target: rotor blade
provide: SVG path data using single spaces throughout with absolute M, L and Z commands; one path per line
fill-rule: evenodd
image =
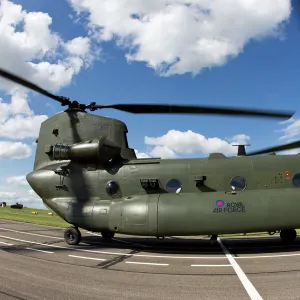
M 298 148 L 300 148 L 300 141 L 296 141 L 291 143 L 277 146 L 273 147 L 267 148 L 260 150 L 248 153 L 247 156 L 252 156 L 261 154 L 265 154 L 273 152 L 277 152 L 286 150 L 290 150 Z
M 57 96 L 50 93 L 36 85 L 24 79 L 9 72 L 5 70 L 0 68 L 0 76 L 1 76 L 9 80 L 19 84 L 30 89 L 39 93 L 43 95 L 53 99 L 59 102 L 63 105 L 66 105 L 70 103 L 69 99 L 61 96 Z
M 295 112 L 287 112 L 260 110 L 243 109 L 231 108 L 220 107 L 198 106 L 183 106 L 171 105 L 149 104 L 126 104 L 104 105 L 97 105 L 92 103 L 90 106 L 91 110 L 107 108 L 111 108 L 116 109 L 127 112 L 133 113 L 148 114 L 146 113 L 153 114 L 155 113 L 160 114 L 208 114 L 231 115 L 259 116 L 262 117 L 285 118 L 290 119 Z

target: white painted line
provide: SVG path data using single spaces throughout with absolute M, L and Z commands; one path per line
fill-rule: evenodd
M 174 256 L 154 255 L 138 254 L 134 254 L 115 252 L 108 252 L 104 251 L 90 250 L 78 248 L 67 247 L 49 244 L 36 242 L 25 240 L 14 238 L 9 237 L 0 235 L 0 238 L 11 240 L 38 245 L 40 245 L 54 248 L 71 250 L 84 252 L 91 253 L 95 253 L 109 255 L 125 256 L 134 257 L 132 256 L 140 257 L 161 258 L 182 259 L 222 259 L 226 259 L 226 257 L 222 256 L 216 256 L 212 257 L 206 256 Z
M 38 234 L 34 233 L 29 233 L 27 232 L 14 230 L 0 227 L 0 230 L 4 230 L 13 232 L 20 233 L 24 234 L 37 236 L 51 238 L 55 239 L 59 239 L 63 240 L 65 238 L 51 236 Z
M 87 257 L 81 256 L 71 255 L 67 255 L 70 257 L 79 258 L 93 260 L 102 261 L 106 261 L 106 259 L 97 258 Z
M 293 253 L 291 254 L 280 254 L 270 255 L 254 256 L 243 256 L 233 257 L 236 259 L 247 259 L 264 258 L 270 258 L 285 257 L 300 256 L 300 253 Z
M 139 264 L 146 265 L 161 266 L 169 266 L 169 264 L 159 263 L 155 263 L 139 262 L 135 262 L 127 261 L 124 263 L 133 264 Z
M 0 242 L 0 244 L 8 245 L 9 246 L 13 246 L 13 244 L 2 242 Z
M 195 267 L 230 267 L 233 265 L 229 264 L 193 264 L 190 266 Z
M 218 236 L 217 240 L 221 247 L 228 260 L 229 261 L 240 280 L 248 294 L 252 300 L 263 300 L 263 299 L 255 288 L 245 274 L 233 257 L 228 250 L 223 244 L 219 237 Z
M 112 238 L 112 240 L 122 243 L 128 244 L 134 246 L 138 246 L 145 247 L 143 248 L 149 247 L 149 246 L 137 243 L 133 243 L 131 242 L 121 240 L 114 238 Z M 88 233 L 93 235 L 103 237 L 101 236 L 103 235 L 99 234 L 93 232 L 87 231 Z
M 34 251 L 46 253 L 52 254 L 55 252 L 48 251 L 37 249 L 26 247 L 25 249 Z

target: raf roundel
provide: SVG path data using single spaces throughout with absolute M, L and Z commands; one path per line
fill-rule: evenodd
M 224 205 L 224 200 L 217 200 L 216 202 L 216 206 L 219 207 L 223 207 Z

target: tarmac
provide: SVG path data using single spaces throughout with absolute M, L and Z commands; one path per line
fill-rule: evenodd
M 0 220 L 0 299 L 120 299 L 125 300 L 174 299 L 208 299 L 213 300 L 234 299 L 300 299 L 300 238 L 298 237 L 293 245 L 284 245 L 277 234 L 272 236 L 248 236 L 219 238 L 216 244 L 211 245 L 209 237 L 166 237 L 160 240 L 153 237 L 136 237 L 117 234 L 111 241 L 104 241 L 98 233 L 82 231 L 82 242 L 76 246 L 69 246 L 63 239 L 63 229 L 12 221 Z

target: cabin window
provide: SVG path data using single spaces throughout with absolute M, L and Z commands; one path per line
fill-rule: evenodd
M 293 186 L 296 187 L 300 187 L 300 173 L 298 173 L 294 175 L 292 179 Z
M 172 193 L 180 193 L 181 189 L 182 189 L 182 185 L 180 181 L 177 179 L 171 179 L 167 182 L 166 187 L 167 192 Z
M 128 133 L 124 132 L 124 139 L 125 147 L 128 148 L 129 148 L 127 136 L 127 134 Z
M 111 196 L 116 195 L 119 189 L 119 184 L 115 181 L 109 181 L 106 186 L 106 190 L 107 194 Z
M 236 176 L 232 178 L 230 183 L 232 190 L 242 191 L 246 189 L 246 182 L 245 178 L 244 178 L 241 176 Z

